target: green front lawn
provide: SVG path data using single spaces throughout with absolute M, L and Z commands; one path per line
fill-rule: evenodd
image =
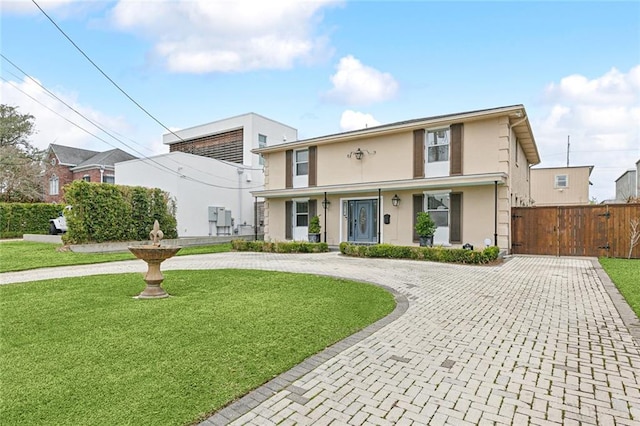
M 18 271 L 38 268 L 84 264 L 101 263 L 124 260 L 132 260 L 136 257 L 128 252 L 106 253 L 76 253 L 69 251 L 58 251 L 62 246 L 57 244 L 20 241 L 0 242 L 0 272 Z M 225 252 L 231 251 L 231 243 L 217 245 L 186 247 L 180 250 L 177 255 L 179 256 L 186 255 Z
M 606 258 L 600 258 L 599 261 L 605 271 L 614 283 L 636 315 L 640 318 L 640 259 L 628 259 Z
M 122 425 L 184 425 L 206 418 L 209 414 L 317 352 L 390 313 L 395 305 L 392 295 L 375 286 L 327 277 L 263 271 L 217 270 L 213 271 L 166 271 L 163 286 L 173 297 L 157 300 L 139 300 L 131 298 L 142 290 L 144 283 L 140 274 L 108 275 L 64 279 L 0 286 L 0 417 L 3 425 Z

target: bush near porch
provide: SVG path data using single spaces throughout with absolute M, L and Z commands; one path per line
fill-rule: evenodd
M 329 250 L 327 243 L 313 243 L 297 241 L 289 242 L 274 242 L 256 241 L 234 240 L 232 243 L 232 249 L 236 251 L 268 252 L 273 253 L 317 253 L 328 252 Z
M 343 255 L 358 257 L 387 258 L 421 260 L 450 263 L 479 264 L 486 264 L 494 261 L 498 258 L 500 249 L 494 246 L 488 247 L 481 251 L 462 249 L 454 249 L 439 247 L 429 247 L 397 246 L 389 244 L 367 245 L 356 245 L 345 242 L 340 244 L 340 251 Z

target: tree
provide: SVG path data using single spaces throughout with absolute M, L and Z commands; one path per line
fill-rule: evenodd
M 0 201 L 9 202 L 31 202 L 40 201 L 42 197 L 42 183 L 41 179 L 43 151 L 32 145 L 29 139 L 35 131 L 34 117 L 29 114 L 20 114 L 17 107 L 0 104 Z

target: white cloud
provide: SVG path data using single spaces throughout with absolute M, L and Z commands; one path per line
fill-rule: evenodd
M 92 11 L 103 9 L 108 4 L 103 1 L 71 0 L 40 0 L 37 2 L 48 15 L 54 14 L 56 18 L 64 18 L 84 16 Z M 11 0 L 7 1 L 3 0 L 0 3 L 0 10 L 2 14 L 31 15 L 41 14 L 41 12 L 35 4 L 27 0 Z
M 18 113 L 34 115 L 36 133 L 29 138 L 35 146 L 41 149 L 45 149 L 52 143 L 99 151 L 105 151 L 115 148 L 120 148 L 134 155 L 139 156 L 134 150 L 150 155 L 147 149 L 130 141 L 124 135 L 132 135 L 133 127 L 122 117 L 116 117 L 110 116 L 78 102 L 77 95 L 59 90 L 50 90 L 59 98 L 79 112 L 101 126 L 133 148 L 131 149 L 108 136 L 93 125 L 72 111 L 61 102 L 50 95 L 38 84 L 32 80 L 25 77 L 23 81 L 0 82 L 0 92 L 3 104 L 18 107 Z M 109 142 L 109 145 L 70 123 L 70 121 Z
M 336 4 L 339 0 L 320 0 L 314 1 L 282 0 L 258 2 L 246 0 L 228 1 L 192 0 L 146 2 L 138 0 L 120 0 L 112 11 L 111 17 L 115 26 L 122 30 L 143 34 L 155 43 L 154 53 L 165 61 L 168 69 L 174 72 L 195 73 L 242 71 L 258 69 L 290 69 L 296 61 L 311 61 L 327 54 L 327 40 L 325 36 L 315 34 L 317 25 L 321 20 L 321 9 Z
M 330 77 L 334 87 L 327 94 L 327 98 L 333 101 L 340 103 L 354 105 L 358 104 L 363 105 L 384 101 L 393 97 L 396 93 L 398 89 L 398 84 L 391 74 L 382 72 L 374 68 L 364 65 L 357 59 L 351 55 L 342 58 L 337 66 L 337 72 Z
M 342 131 L 348 131 L 361 129 L 369 127 L 373 127 L 380 124 L 371 114 L 367 114 L 351 110 L 345 110 L 342 114 L 340 122 L 340 127 Z
M 640 64 L 625 73 L 613 68 L 601 76 L 592 79 L 576 74 L 562 78 L 559 83 L 550 83 L 545 90 L 545 98 L 549 107 L 543 118 L 534 124 L 536 139 L 543 162 L 540 166 L 547 167 L 567 165 L 567 139 L 570 135 L 569 165 L 595 165 L 591 180 L 595 184 L 591 188 L 591 195 L 596 197 L 599 201 L 613 197 L 615 193 L 615 181 L 624 171 L 633 166 L 640 157 Z

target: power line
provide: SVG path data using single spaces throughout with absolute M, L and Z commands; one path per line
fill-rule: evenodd
M 145 156 L 136 150 L 131 149 L 143 156 L 142 161 L 147 161 L 152 163 L 150 165 L 160 170 L 165 170 L 174 175 L 194 182 L 203 184 L 207 186 L 223 189 L 235 190 L 242 189 L 257 189 L 262 186 L 249 186 L 244 188 L 238 187 L 229 187 L 215 184 L 197 179 L 176 171 L 165 165 L 160 163 L 153 159 Z M 79 129 L 112 147 L 117 148 L 112 143 L 93 133 L 69 119 L 63 116 L 59 113 L 41 102 L 21 89 L 12 82 L 1 76 L 0 79 L 4 81 L 37 103 Z M 128 146 L 112 135 L 109 135 L 124 145 Z M 186 166 L 178 162 L 175 163 Z M 90 120 L 83 116 L 86 119 L 90 122 Z
M 75 48 L 113 85 L 133 103 L 153 120 L 166 130 L 177 138 L 182 142 L 186 142 L 186 141 L 154 116 L 134 99 L 98 66 L 66 33 L 42 8 L 35 0 L 31 0 L 41 12 Z M 201 170 L 202 173 L 218 178 L 220 178 L 231 181 L 231 179 L 223 178 L 219 176 L 215 176 Z M 212 184 L 207 185 L 230 189 L 240 189 L 238 188 L 230 188 L 221 186 L 217 186 Z M 256 170 L 256 169 L 242 165 L 242 169 Z M 259 186 L 245 188 L 248 189 L 256 189 L 261 187 Z M 123 143 L 123 145 L 128 146 L 118 139 L 115 139 Z M 171 160 L 175 162 L 172 158 Z
M 166 130 L 178 138 L 180 141 L 185 142 L 183 139 L 168 127 L 161 122 L 141 105 L 136 101 L 109 76 L 73 41 L 62 29 L 40 6 L 35 0 L 31 0 L 44 15 L 59 31 L 94 67 L 110 82 L 133 103 L 153 120 Z

